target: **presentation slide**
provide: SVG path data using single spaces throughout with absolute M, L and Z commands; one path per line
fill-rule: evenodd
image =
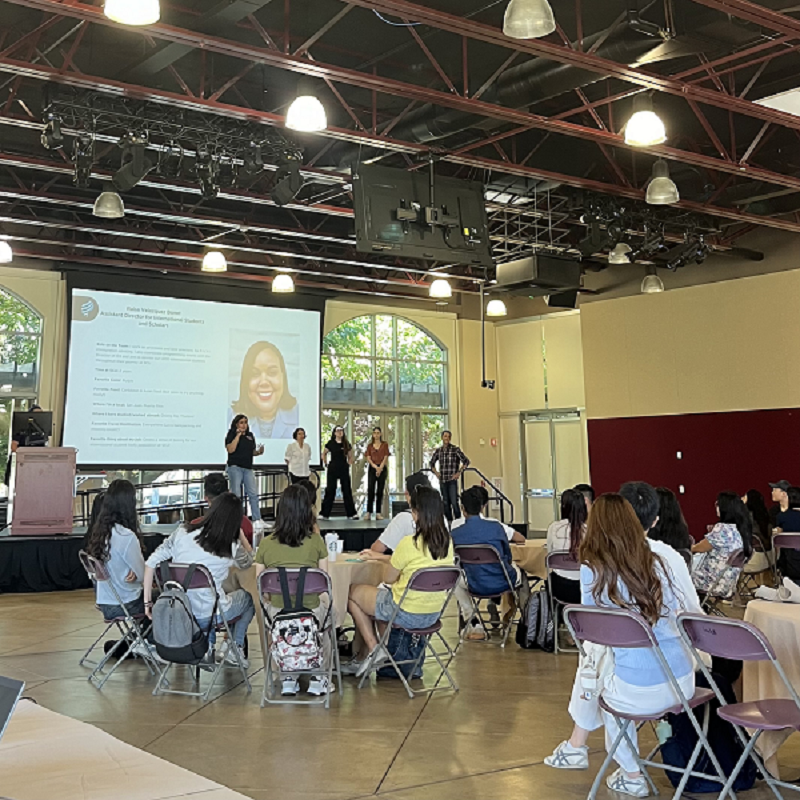
M 285 450 L 297 426 L 305 428 L 312 451 L 312 463 L 319 462 L 320 344 L 320 312 L 82 290 L 73 293 L 69 368 L 63 445 L 77 448 L 79 465 L 212 465 L 226 462 L 225 437 L 235 415 L 245 413 L 258 444 L 264 446 L 264 454 L 255 459 L 256 465 L 283 464 Z

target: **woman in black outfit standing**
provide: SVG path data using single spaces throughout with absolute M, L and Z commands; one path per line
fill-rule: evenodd
M 259 497 L 257 485 L 253 469 L 253 457 L 262 455 L 264 451 L 264 445 L 258 446 L 252 433 L 249 428 L 248 418 L 243 414 L 238 414 L 233 419 L 225 440 L 225 444 L 228 455 L 227 462 L 227 472 L 230 483 L 230 489 L 233 494 L 240 498 L 242 485 L 249 500 L 253 521 L 261 520 Z
M 341 483 L 342 493 L 346 514 L 350 519 L 358 519 L 352 493 L 350 468 L 353 463 L 353 450 L 341 426 L 336 426 L 333 431 L 332 437 L 324 447 L 322 455 L 323 465 L 327 467 L 327 483 L 321 511 L 320 518 L 328 519 L 331 513 L 336 494 L 337 482 Z

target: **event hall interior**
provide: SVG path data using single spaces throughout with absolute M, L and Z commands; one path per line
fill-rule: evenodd
M 0 0 L 0 451 L 8 461 L 0 491 L 0 797 L 12 800 L 203 800 L 528 799 L 636 796 L 782 798 L 800 783 L 800 500 L 800 208 L 800 5 L 775 0 Z

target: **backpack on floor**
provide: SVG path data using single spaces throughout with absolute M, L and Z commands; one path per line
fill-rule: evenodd
M 281 672 L 301 672 L 321 669 L 323 665 L 323 652 L 322 633 L 313 612 L 303 606 L 303 597 L 307 567 L 301 568 L 298 577 L 296 598 L 293 604 L 289 589 L 287 573 L 285 567 L 278 567 L 283 598 L 284 608 L 273 617 L 271 628 L 271 655 Z
M 540 590 L 532 593 L 523 612 L 522 619 L 517 628 L 516 635 L 516 643 L 524 649 L 540 649 L 546 652 L 553 652 L 555 648 L 555 625 L 551 612 L 549 588 L 545 583 Z
M 718 716 L 717 711 L 721 706 L 715 697 L 708 703 L 709 725 L 707 736 L 710 745 L 715 754 L 726 777 L 732 773 L 743 752 L 743 747 L 732 725 Z M 684 769 L 698 740 L 697 734 L 686 713 L 669 716 L 668 720 L 672 729 L 672 735 L 661 747 L 662 762 Z M 752 788 L 758 775 L 756 766 L 752 759 L 748 759 L 733 785 L 734 792 L 743 792 Z M 686 793 L 719 793 L 722 788 L 721 783 L 697 777 L 690 777 L 685 788 Z M 715 671 L 713 677 L 727 703 L 737 703 L 731 683 L 724 675 Z M 694 771 L 710 774 L 715 773 L 707 752 L 702 750 Z M 697 673 L 696 682 L 697 687 L 709 688 L 708 681 L 702 673 Z M 673 786 L 677 787 L 682 776 L 668 771 L 667 775 Z M 701 726 L 705 707 L 698 707 L 694 712 Z
M 396 662 L 407 661 L 413 661 L 422 656 L 415 672 L 411 674 L 414 663 L 400 664 L 398 668 L 406 679 L 422 678 L 422 668 L 425 657 L 424 653 L 426 646 L 425 637 L 410 633 L 400 629 L 392 629 L 387 644 L 388 650 Z M 395 668 L 390 664 L 376 671 L 379 678 L 400 679 Z
M 208 651 L 210 627 L 213 622 L 213 614 L 207 631 L 203 631 L 198 624 L 192 611 L 187 592 L 197 565 L 190 565 L 182 582 L 171 580 L 167 561 L 160 564 L 162 590 L 152 607 L 152 634 L 157 653 L 165 660 L 173 663 L 194 665 L 200 662 Z

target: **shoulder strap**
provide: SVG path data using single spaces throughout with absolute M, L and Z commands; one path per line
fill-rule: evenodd
M 188 591 L 190 585 L 194 574 L 196 570 L 196 564 L 191 564 L 187 570 L 184 579 L 181 583 L 184 591 Z
M 284 609 L 292 609 L 293 607 L 291 596 L 288 583 L 288 578 L 286 568 L 278 566 L 279 577 L 283 598 Z
M 304 608 L 303 604 L 306 575 L 309 567 L 301 567 L 298 578 L 295 610 L 300 610 Z
M 159 565 L 159 570 L 160 580 L 162 588 L 164 587 L 166 583 L 170 580 L 169 565 L 168 561 L 162 561 Z

